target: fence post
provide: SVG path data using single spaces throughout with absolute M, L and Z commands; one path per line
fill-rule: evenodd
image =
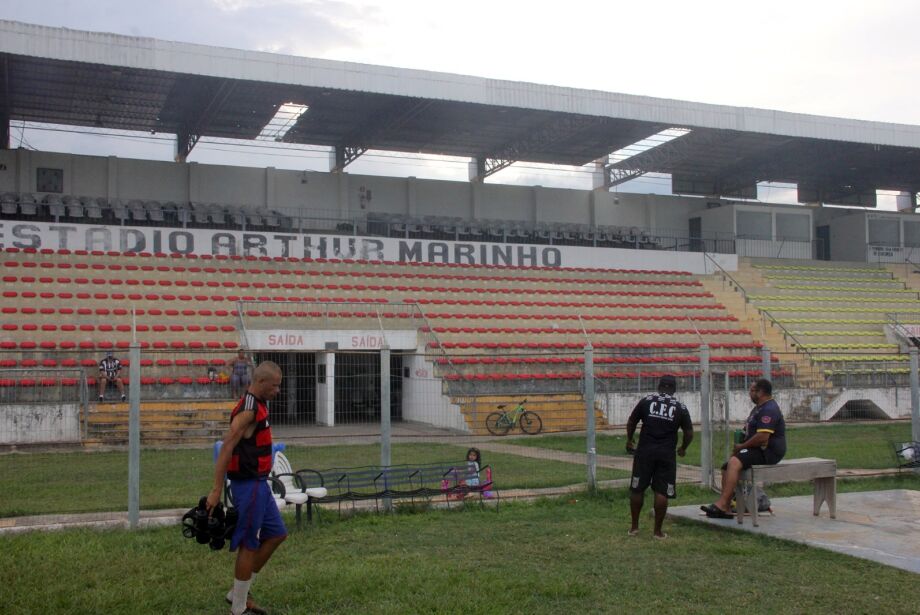
M 587 479 L 588 487 L 591 492 L 595 492 L 597 487 L 596 474 L 596 437 L 595 414 L 594 408 L 595 404 L 595 394 L 593 360 L 593 347 L 589 341 L 584 348 L 584 396 L 586 415 L 586 445 Z
M 918 348 L 914 346 L 909 350 L 910 372 L 911 402 L 912 432 L 912 441 L 920 441 L 920 374 L 918 374 Z
M 762 347 L 762 378 L 772 381 L 771 362 L 771 351 L 766 347 Z
M 129 374 L 129 422 L 128 497 L 128 520 L 130 529 L 137 529 L 139 520 L 139 505 L 140 439 L 140 345 L 136 340 L 131 343 L 129 354 L 130 359 Z
M 701 369 L 700 388 L 701 428 L 702 433 L 701 446 L 701 485 L 707 488 L 712 488 L 712 433 L 710 399 L 710 382 L 709 345 L 704 343 L 700 347 L 700 365 Z
M 380 392 L 381 408 L 381 466 L 387 466 L 391 465 L 391 441 L 390 392 L 390 350 L 388 344 L 385 343 L 380 352 L 380 370 L 381 388 Z
M 391 394 L 390 385 L 390 347 L 385 341 L 380 353 L 380 373 L 381 387 L 380 391 L 381 411 L 380 419 L 381 431 L 381 467 L 387 467 L 391 465 L 391 419 L 390 398 Z M 383 504 L 386 511 L 392 510 L 392 499 L 384 498 Z
M 725 440 L 725 451 L 732 451 L 732 445 L 731 423 L 730 408 L 730 376 L 729 371 L 726 371 L 724 375 L 724 419 L 723 428 L 725 432 L 724 436 Z
M 82 411 L 83 421 L 82 431 L 83 435 L 83 440 L 85 440 L 89 437 L 88 428 L 88 416 L 90 409 L 90 400 L 87 377 L 85 370 L 80 370 L 80 403 Z

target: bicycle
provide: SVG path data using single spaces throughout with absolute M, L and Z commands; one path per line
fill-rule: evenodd
M 506 404 L 496 406 L 501 411 L 490 413 L 486 418 L 486 427 L 490 434 L 501 436 L 506 435 L 517 424 L 525 434 L 534 435 L 539 433 L 542 429 L 542 420 L 539 415 L 532 411 L 527 410 L 525 405 L 528 400 L 524 399 L 511 410 L 505 410 Z

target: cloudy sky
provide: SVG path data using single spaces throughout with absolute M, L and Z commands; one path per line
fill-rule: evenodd
M 47 25 L 297 55 L 704 102 L 920 125 L 920 106 L 916 103 L 920 70 L 920 3 L 904 0 L 739 2 L 658 0 L 649 3 L 571 0 L 561 3 L 506 0 L 451 2 L 408 0 L 171 0 L 89 0 L 83 3 L 63 0 L 0 0 L 0 18 Z M 13 135 L 35 148 L 171 158 L 172 143 L 134 138 L 101 139 L 27 128 L 24 134 L 15 125 Z M 467 173 L 463 161 L 424 162 L 372 156 L 352 166 L 352 172 L 401 173 L 462 178 Z M 502 170 L 500 180 L 562 185 L 588 181 L 585 172 L 569 169 L 517 168 Z M 323 168 L 326 158 L 318 153 L 267 150 L 251 164 L 291 168 Z M 241 154 L 225 143 L 200 143 L 190 158 L 203 162 L 254 160 L 251 147 Z

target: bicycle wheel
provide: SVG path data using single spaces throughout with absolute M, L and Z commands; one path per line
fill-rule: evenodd
M 520 425 L 523 432 L 530 435 L 538 434 L 542 429 L 542 420 L 539 415 L 531 411 L 525 411 L 520 418 Z
M 510 424 L 503 413 L 497 412 L 493 412 L 487 416 L 485 423 L 487 429 L 491 434 L 501 436 L 506 435 L 510 428 Z

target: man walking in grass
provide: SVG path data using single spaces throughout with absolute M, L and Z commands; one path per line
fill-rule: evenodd
M 662 540 L 668 536 L 661 531 L 668 505 L 668 500 L 676 497 L 676 460 L 677 432 L 682 430 L 682 443 L 677 452 L 682 458 L 693 438 L 693 430 L 689 412 L 685 405 L 673 397 L 676 390 L 676 377 L 664 374 L 658 382 L 658 394 L 651 394 L 642 399 L 633 410 L 627 424 L 627 450 L 634 453 L 634 458 L 630 490 L 631 527 L 628 533 L 631 537 L 637 535 L 639 530 L 639 518 L 644 502 L 645 491 L 650 485 L 654 493 L 654 537 Z M 638 422 L 642 423 L 638 448 L 634 444 L 634 434 Z
M 238 513 L 238 520 L 230 545 L 230 551 L 238 550 L 233 587 L 226 600 L 231 603 L 231 615 L 259 615 L 267 613 L 253 603 L 249 590 L 252 582 L 278 546 L 286 539 L 287 533 L 267 480 L 272 467 L 272 441 L 267 402 L 278 395 L 283 374 L 277 364 L 267 361 L 260 364 L 254 371 L 251 384 L 232 412 L 229 432 L 224 439 L 217 458 L 214 476 L 214 486 L 207 499 L 209 514 L 220 500 L 225 474 L 230 480 L 230 495 Z

